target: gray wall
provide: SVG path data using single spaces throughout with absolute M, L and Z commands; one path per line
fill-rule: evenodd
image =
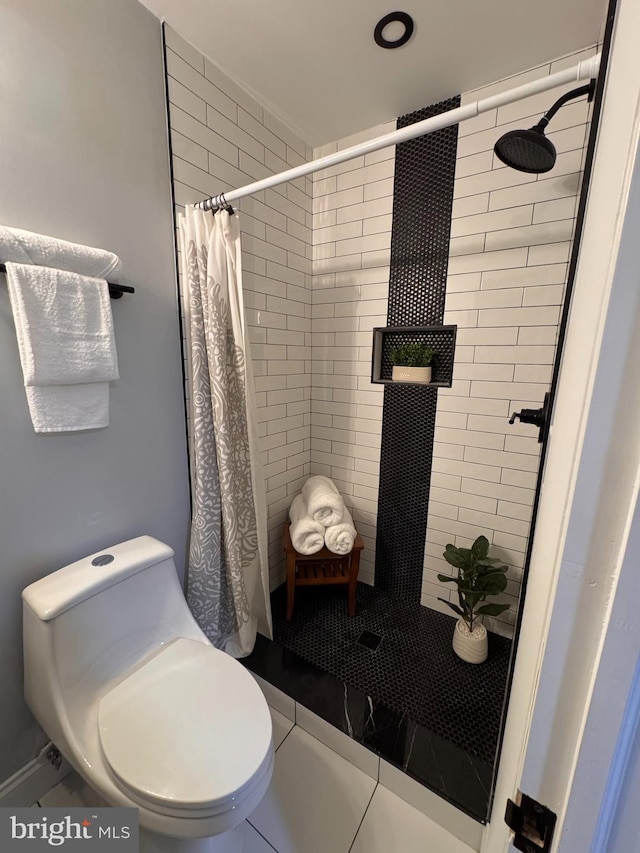
M 0 222 L 115 251 L 124 260 L 124 283 L 135 286 L 136 294 L 112 303 L 121 378 L 111 388 L 111 422 L 108 429 L 76 434 L 35 435 L 27 410 L 13 321 L 3 275 L 0 279 L 0 782 L 32 758 L 45 739 L 22 701 L 21 590 L 25 585 L 79 557 L 139 534 L 153 534 L 176 549 L 180 570 L 184 564 L 189 510 L 181 366 L 174 263 L 160 28 L 159 22 L 133 0 L 0 0 L 0 186 Z

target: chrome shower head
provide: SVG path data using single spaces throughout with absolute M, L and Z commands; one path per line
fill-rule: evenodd
M 515 130 L 507 132 L 495 143 L 494 151 L 499 160 L 508 166 L 517 170 L 528 173 L 545 173 L 552 169 L 556 161 L 556 149 L 552 142 L 545 137 L 544 130 L 555 113 L 568 101 L 586 94 L 592 99 L 596 80 L 592 80 L 588 85 L 578 88 L 567 93 L 557 100 L 549 110 L 535 126 L 527 130 Z

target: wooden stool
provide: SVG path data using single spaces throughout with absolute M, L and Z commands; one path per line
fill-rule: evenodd
M 361 536 L 357 534 L 351 553 L 344 555 L 335 554 L 325 547 L 317 553 L 310 555 L 299 554 L 293 546 L 290 536 L 290 522 L 285 522 L 283 526 L 283 542 L 286 558 L 287 592 L 287 607 L 286 620 L 291 621 L 293 614 L 295 587 L 299 586 L 332 584 L 348 585 L 348 616 L 355 616 L 355 604 L 356 584 L 359 570 L 360 554 L 364 546 Z

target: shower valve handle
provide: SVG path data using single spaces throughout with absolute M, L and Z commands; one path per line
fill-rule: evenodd
M 509 424 L 514 424 L 516 419 L 519 419 L 521 423 L 532 424 L 540 427 L 542 420 L 542 409 L 527 409 L 523 408 L 520 412 L 513 412 L 509 420 Z
M 513 425 L 518 418 L 522 424 L 531 424 L 537 426 L 540 431 L 538 440 L 541 444 L 545 437 L 549 412 L 549 395 L 547 392 L 544 399 L 543 406 L 539 409 L 528 409 L 524 408 L 519 412 L 513 412 L 508 422 Z

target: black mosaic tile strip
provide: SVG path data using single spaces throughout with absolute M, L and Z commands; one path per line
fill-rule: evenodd
M 498 739 L 511 647 L 511 640 L 491 634 L 489 659 L 478 667 L 461 661 L 452 650 L 454 618 L 388 594 L 375 587 L 358 582 L 356 616 L 347 616 L 345 590 L 330 587 L 300 588 L 297 592 L 293 619 L 288 623 L 285 618 L 285 585 L 278 588 L 271 597 L 275 641 L 296 654 L 418 724 L 472 756 L 492 765 Z M 364 630 L 384 637 L 375 653 L 357 643 Z
M 444 312 L 457 142 L 457 125 L 398 145 L 396 151 L 390 275 L 387 326 L 421 326 L 442 324 Z M 375 582 L 382 590 L 402 596 L 416 603 L 420 602 L 437 396 L 437 388 L 386 385 L 384 394 L 378 511 Z M 456 97 L 402 117 L 397 121 L 400 128 L 459 106 L 460 98 Z
M 401 596 L 419 605 L 421 595 L 427 515 L 431 473 L 431 462 L 434 438 L 437 392 L 434 388 L 404 385 L 385 385 L 384 397 L 377 521 L 375 583 L 381 590 Z
M 443 318 L 449 249 L 451 212 L 456 160 L 458 127 L 454 126 L 399 144 L 396 149 L 391 255 L 390 284 L 388 303 L 388 326 L 441 324 Z M 461 99 L 457 96 L 398 118 L 397 125 L 399 129 L 458 107 Z

